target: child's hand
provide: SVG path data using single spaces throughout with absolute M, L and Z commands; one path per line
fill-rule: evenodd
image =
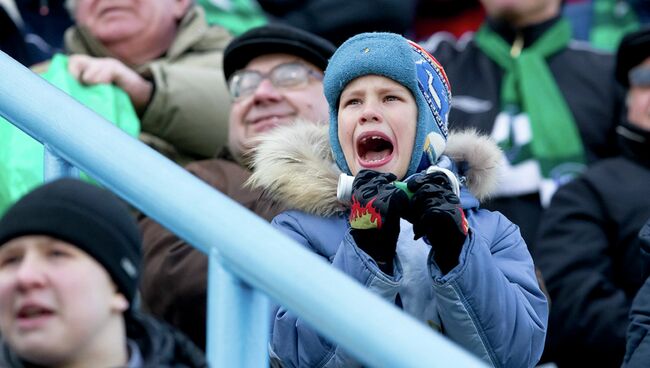
M 406 193 L 392 185 L 397 176 L 389 173 L 381 173 L 370 170 L 361 170 L 355 178 L 352 190 L 352 203 L 349 221 L 352 229 L 351 233 L 358 246 L 374 259 L 382 270 L 387 273 L 392 273 L 392 262 L 394 257 L 397 240 L 399 233 L 399 224 L 400 218 L 410 204 Z
M 417 175 L 407 182 L 408 190 L 414 193 L 411 199 L 410 212 L 405 218 L 413 224 L 415 239 L 425 236 L 434 249 L 434 259 L 443 273 L 447 273 L 458 264 L 460 252 L 468 234 L 468 225 L 458 197 L 453 191 L 450 181 L 444 173 L 435 172 L 430 174 Z

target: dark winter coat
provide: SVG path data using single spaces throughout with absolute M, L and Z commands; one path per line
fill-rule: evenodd
M 144 258 L 141 285 L 142 298 L 146 310 L 177 327 L 186 334 L 200 347 L 205 347 L 206 333 L 207 271 L 208 263 L 207 256 L 146 216 L 140 220 L 140 226 L 143 236 L 143 254 Z M 270 221 L 279 211 L 267 200 L 262 200 L 260 191 L 247 189 L 242 186 L 250 175 L 250 171 L 236 163 L 223 159 L 202 160 L 188 165 L 187 169 L 204 181 L 258 215 Z
M 639 231 L 650 215 L 650 132 L 646 133 L 645 145 L 633 140 L 642 136 L 629 127 L 621 129 L 624 155 L 594 164 L 583 176 L 569 183 L 558 190 L 541 222 L 535 255 L 536 263 L 541 271 L 551 298 L 551 310 L 545 354 L 563 367 L 583 366 L 618 367 L 622 361 L 625 349 L 625 337 L 632 300 L 648 275 L 650 265 L 640 250 Z
M 623 366 L 626 368 L 643 368 L 647 366 L 650 361 L 650 278 L 648 278 L 634 299 L 630 313 L 630 323 L 627 333 L 627 339 L 626 352 Z M 650 255 L 650 221 L 648 221 L 642 229 L 639 235 L 642 245 L 642 249 L 645 251 L 646 255 Z

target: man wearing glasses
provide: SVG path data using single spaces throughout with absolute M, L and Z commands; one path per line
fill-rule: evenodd
M 328 121 L 328 106 L 324 96 L 322 81 L 324 68 L 336 47 L 329 42 L 312 34 L 287 26 L 269 25 L 250 30 L 232 41 L 224 52 L 223 68 L 231 96 L 231 113 L 229 119 L 228 149 L 215 159 L 194 162 L 186 167 L 189 171 L 260 216 L 270 221 L 281 209 L 260 198 L 260 193 L 242 186 L 250 175 L 245 156 L 256 136 L 277 126 L 291 123 L 297 119 L 323 124 Z M 184 332 L 199 346 L 205 346 L 207 257 L 149 218 L 144 217 L 139 223 L 143 234 L 144 266 L 141 288 L 144 305 L 149 311 L 169 322 Z

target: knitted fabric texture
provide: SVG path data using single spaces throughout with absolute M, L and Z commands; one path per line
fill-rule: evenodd
M 339 47 L 332 57 L 325 72 L 324 82 L 324 91 L 329 105 L 330 117 L 330 139 L 333 155 L 339 168 L 344 172 L 351 174 L 338 138 L 338 106 L 341 93 L 350 82 L 357 78 L 368 75 L 378 75 L 391 79 L 409 89 L 415 99 L 418 111 L 417 125 L 414 146 L 406 176 L 411 175 L 431 165 L 435 164 L 444 151 L 448 134 L 447 122 L 451 103 L 451 93 L 449 83 L 444 70 L 437 60 L 418 45 L 396 34 L 390 33 L 363 33 L 349 39 Z
M 141 240 L 139 230 L 127 207 L 108 191 L 82 181 L 70 179 L 60 179 L 37 188 L 22 198 L 11 207 L 0 221 L 0 247 L 15 238 L 30 235 L 46 235 L 69 243 L 86 252 L 105 268 L 120 291 L 132 304 L 137 287 L 141 258 Z

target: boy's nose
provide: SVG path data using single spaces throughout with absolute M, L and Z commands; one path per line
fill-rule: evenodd
M 380 113 L 376 107 L 371 103 L 367 103 L 364 107 L 360 119 L 360 123 L 379 122 L 383 119 Z

